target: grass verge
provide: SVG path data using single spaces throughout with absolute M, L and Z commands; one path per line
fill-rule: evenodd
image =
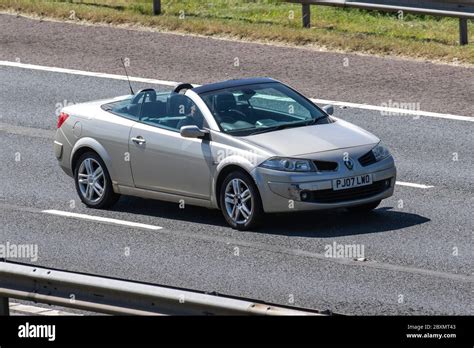
M 0 10 L 65 20 L 84 21 L 117 25 L 127 24 L 149 27 L 157 29 L 210 36 L 221 36 L 254 41 L 265 41 L 317 47 L 330 50 L 419 58 L 437 61 L 474 64 L 474 45 L 458 46 L 458 20 L 451 18 L 437 18 L 428 16 L 406 15 L 401 19 L 395 14 L 384 14 L 378 12 L 317 6 L 312 6 L 312 29 L 301 28 L 301 6 L 276 0 L 162 0 L 162 16 L 152 16 L 152 0 L 0 0 Z M 469 28 L 472 33 L 473 25 L 469 22 Z

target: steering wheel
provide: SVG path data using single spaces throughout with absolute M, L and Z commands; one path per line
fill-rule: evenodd
M 227 116 L 219 116 L 220 122 L 221 123 L 233 123 L 237 121 L 235 119 L 231 117 L 226 115 Z
M 239 110 L 235 109 L 230 109 L 227 111 L 231 112 L 239 114 L 239 115 L 245 119 L 247 119 L 248 118 L 246 114 L 243 112 Z

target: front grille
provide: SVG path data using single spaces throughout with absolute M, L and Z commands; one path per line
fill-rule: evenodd
M 370 151 L 367 153 L 359 158 L 359 163 L 364 167 L 372 164 L 376 162 L 376 160 L 375 156 L 372 151 Z
M 325 190 L 309 191 L 310 195 L 305 201 L 317 203 L 336 203 L 357 200 L 362 199 L 369 198 L 376 195 L 381 193 L 390 188 L 392 179 L 385 179 L 387 180 L 376 181 L 370 185 L 348 189 L 342 190 L 337 190 L 329 189 Z
M 316 160 L 312 162 L 315 164 L 315 165 L 318 171 L 334 171 L 336 170 L 338 166 L 337 162 L 332 162 L 326 161 Z

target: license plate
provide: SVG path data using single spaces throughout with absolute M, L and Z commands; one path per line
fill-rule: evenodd
M 340 190 L 352 188 L 369 185 L 372 184 L 372 175 L 370 174 L 365 174 L 367 175 L 363 175 L 351 177 L 346 178 L 336 179 L 332 181 L 333 190 Z

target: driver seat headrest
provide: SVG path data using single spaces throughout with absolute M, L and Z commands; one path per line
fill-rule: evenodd
M 237 104 L 236 100 L 233 94 L 229 92 L 226 92 L 221 94 L 217 94 L 214 98 L 214 105 L 215 109 L 218 113 L 227 111 L 236 108 Z

